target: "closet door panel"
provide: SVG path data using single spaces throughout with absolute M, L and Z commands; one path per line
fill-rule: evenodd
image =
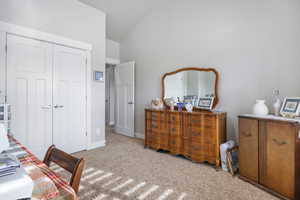
M 52 54 L 53 46 L 50 44 L 31 39 L 11 35 L 7 35 L 7 91 L 8 103 L 12 105 L 12 129 L 11 131 L 17 139 L 27 147 L 36 155 L 40 158 L 43 158 L 47 149 L 52 143 L 52 61 L 53 59 Z
M 86 57 L 86 52 L 76 49 L 69 48 L 61 46 L 55 46 L 54 51 L 54 67 L 53 92 L 54 90 L 53 103 L 54 107 L 53 114 L 53 141 L 56 146 L 69 153 L 77 152 L 86 149 Z

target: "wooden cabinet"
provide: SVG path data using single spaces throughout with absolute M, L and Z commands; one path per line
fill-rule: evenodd
M 241 178 L 251 182 L 262 186 L 267 190 L 280 197 L 286 199 L 291 199 L 296 200 L 300 199 L 299 192 L 300 188 L 299 163 L 300 146 L 299 148 L 299 124 L 293 121 L 274 120 L 251 117 L 245 117 L 241 116 L 239 119 L 239 133 L 240 149 L 239 153 L 240 171 Z
M 240 159 L 239 164 L 240 170 L 240 174 L 252 180 L 257 182 L 258 180 L 258 167 L 259 169 L 258 162 L 258 152 L 259 148 L 258 139 L 258 120 L 241 118 L 239 121 L 239 145 L 240 143 L 239 152 L 239 157 L 242 158 L 248 158 L 246 159 Z
M 145 120 L 146 124 L 145 133 L 145 147 L 147 147 L 158 150 L 165 150 L 176 155 L 182 155 L 196 162 L 208 162 L 217 166 L 220 166 L 220 155 L 219 146 L 226 141 L 226 113 L 202 111 L 190 113 L 166 110 L 157 110 L 145 109 Z

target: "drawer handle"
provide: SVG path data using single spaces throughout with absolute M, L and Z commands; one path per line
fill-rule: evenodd
M 201 135 L 201 134 L 196 132 L 192 132 L 192 135 L 195 136 Z
M 273 140 L 277 145 L 281 146 L 287 144 L 285 141 L 281 142 L 280 143 L 277 139 L 273 139 Z
M 152 125 L 152 128 L 158 128 L 158 126 Z
M 247 137 L 251 137 L 252 135 L 252 134 L 247 132 L 243 132 L 243 135 Z
M 174 122 L 176 118 L 173 116 L 172 119 Z
M 199 151 L 200 149 L 200 147 L 197 147 L 193 146 L 193 150 Z
M 172 131 L 175 132 L 176 132 L 176 128 L 172 128 Z

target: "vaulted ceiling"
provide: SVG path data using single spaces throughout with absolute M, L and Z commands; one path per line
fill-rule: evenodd
M 107 21 L 106 30 L 107 38 L 117 41 L 121 41 L 123 37 L 127 34 L 129 30 L 135 26 L 140 20 L 148 14 L 154 9 L 170 0 L 78 0 L 86 4 L 96 8 L 106 13 L 107 15 Z

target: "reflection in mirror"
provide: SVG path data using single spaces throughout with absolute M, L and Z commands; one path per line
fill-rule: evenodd
M 198 106 L 199 98 L 208 97 L 215 97 L 215 92 L 216 74 L 211 71 L 206 71 L 186 70 L 188 71 L 183 71 L 170 75 L 166 76 L 164 80 L 165 92 L 164 98 L 167 105 L 171 105 L 171 102 L 175 103 L 182 102 L 190 102 L 193 106 Z

